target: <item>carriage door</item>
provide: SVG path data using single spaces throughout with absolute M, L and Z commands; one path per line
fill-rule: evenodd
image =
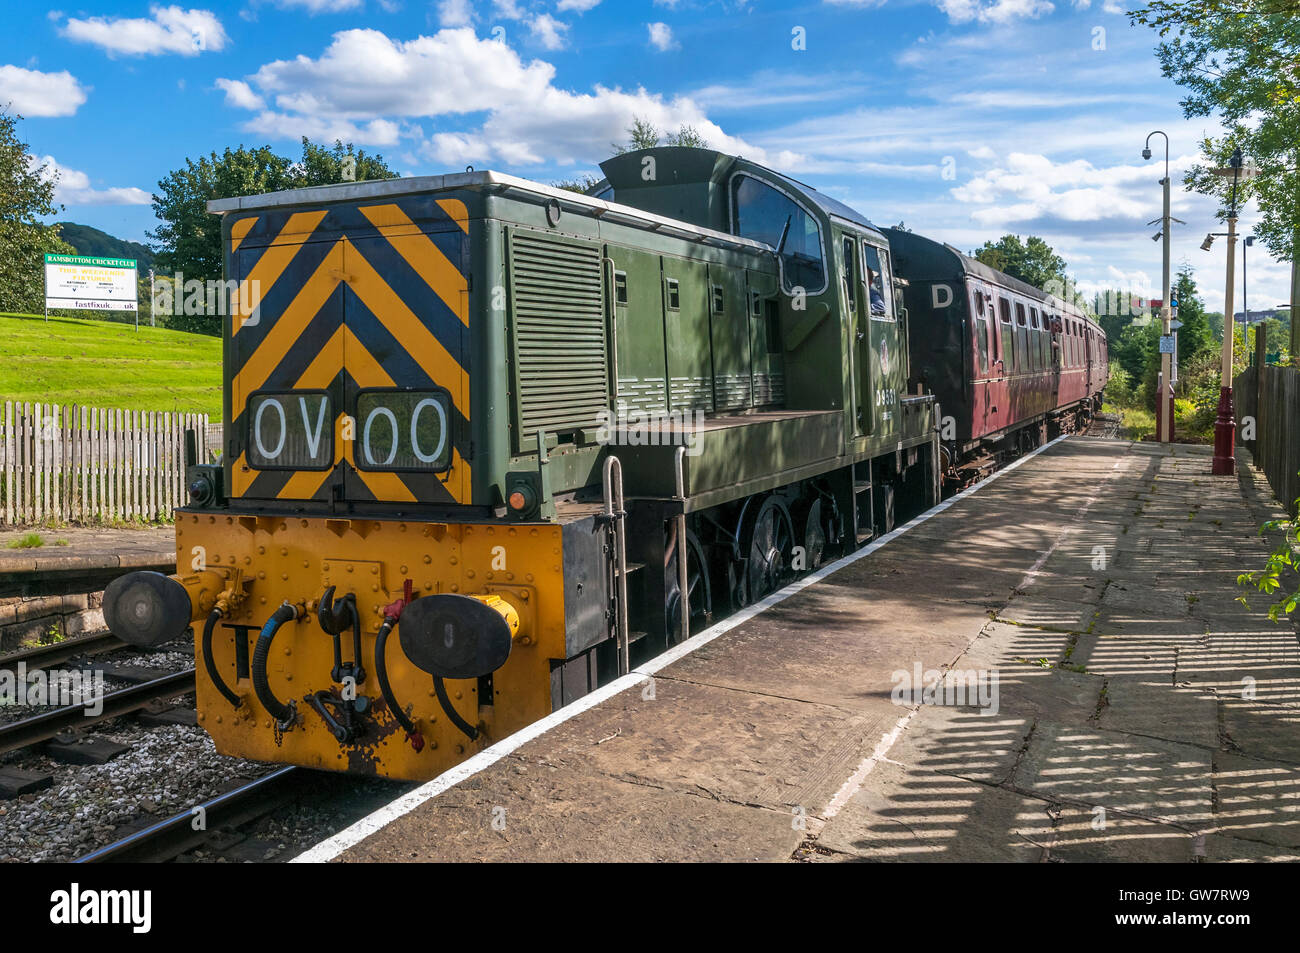
M 1060 389 L 1062 370 L 1062 355 L 1063 343 L 1062 339 L 1063 323 L 1060 317 L 1056 315 L 1048 315 L 1046 319 L 1050 332 L 1051 368 L 1053 407 L 1060 404 Z
M 353 440 L 342 442 L 347 460 L 346 497 L 351 501 L 454 503 L 470 501 L 469 467 L 468 238 L 462 204 L 425 198 L 361 207 L 343 254 L 342 272 L 346 287 L 341 368 L 347 406 L 353 417 Z
M 842 288 L 846 320 L 850 335 L 849 346 L 855 435 L 860 436 L 873 432 L 873 421 L 870 399 L 871 366 L 870 361 L 871 352 L 870 331 L 865 287 L 861 281 L 856 239 L 847 233 L 841 238 Z
M 1092 393 L 1093 373 L 1093 344 L 1091 331 L 1085 325 L 1083 338 L 1085 346 L 1087 391 L 1088 395 Z
M 863 240 L 861 282 L 867 307 L 860 310 L 869 329 L 864 357 L 872 371 L 875 389 L 871 394 L 872 414 L 879 419 L 882 433 L 897 430 L 902 392 L 905 385 L 907 369 L 899 339 L 899 325 L 894 298 L 893 278 L 888 250 Z

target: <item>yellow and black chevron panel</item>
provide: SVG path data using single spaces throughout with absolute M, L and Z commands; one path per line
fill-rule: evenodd
M 319 210 L 267 211 L 234 220 L 230 228 L 227 274 L 241 289 L 229 321 L 226 352 L 230 409 L 231 496 L 258 499 L 370 502 L 467 503 L 471 501 L 470 436 L 469 225 L 465 202 L 453 197 L 420 196 L 334 205 Z

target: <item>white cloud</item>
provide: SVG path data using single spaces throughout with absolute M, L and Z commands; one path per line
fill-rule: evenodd
M 560 0 L 557 4 L 557 10 L 563 12 L 575 12 L 582 13 L 594 8 L 600 4 L 602 0 Z
M 936 0 L 938 7 L 955 23 L 964 23 L 972 21 L 1000 24 L 1023 18 L 1034 19 L 1054 11 L 1055 5 L 1048 0 Z
M 26 117 L 43 117 L 72 116 L 87 99 L 87 91 L 71 73 L 64 71 L 48 73 L 4 64 L 0 69 L 0 108 L 7 104 L 16 112 Z
M 302 9 L 311 15 L 316 15 L 322 13 L 334 13 L 357 9 L 362 6 L 362 0 L 274 0 L 276 6 L 287 9 L 296 8 Z
M 662 22 L 647 23 L 648 36 L 650 45 L 662 52 L 672 49 L 677 46 L 670 26 Z
M 473 20 L 473 9 L 470 0 L 441 0 L 438 4 L 438 11 L 439 21 L 443 27 L 454 27 L 469 26 Z
M 1083 158 L 1057 163 L 1042 154 L 1009 153 L 1004 165 L 989 169 L 950 191 L 959 202 L 985 206 L 972 212 L 972 218 L 979 222 L 1003 227 L 1019 222 L 1035 222 L 1047 219 L 1082 222 L 1119 218 L 1137 219 L 1151 210 L 1149 197 L 1135 195 L 1133 187 L 1150 179 L 1150 170 L 1136 165 L 1098 168 Z
M 382 146 L 396 145 L 402 133 L 402 127 L 394 121 L 378 118 L 363 123 L 340 117 L 280 113 L 267 109 L 241 126 L 245 131 L 258 133 L 271 138 L 298 138 L 305 136 L 319 141 L 330 142 L 340 140 L 361 145 Z
M 265 108 L 265 103 L 261 96 L 254 92 L 248 84 L 241 80 L 234 80 L 219 78 L 215 81 L 215 86 L 226 93 L 226 104 L 238 108 L 253 110 L 260 110 Z
M 94 189 L 87 173 L 61 166 L 52 156 L 47 155 L 39 159 L 30 156 L 28 162 L 32 168 L 43 166 L 46 178 L 57 176 L 54 198 L 56 202 L 70 206 L 99 205 L 149 205 L 152 200 L 151 194 L 135 187 L 118 187 L 103 189 Z
M 139 55 L 155 55 L 169 53 L 191 56 L 207 51 L 218 51 L 224 48 L 229 38 L 216 15 L 209 11 L 196 9 L 184 10 L 178 6 L 163 7 L 155 5 L 150 8 L 151 18 L 92 17 L 88 19 L 70 18 L 62 29 L 63 35 L 72 41 L 89 43 L 101 47 L 110 54 Z
M 399 42 L 374 29 L 355 29 L 338 32 L 319 59 L 304 56 L 267 63 L 248 79 L 282 111 L 365 120 L 376 116 L 427 117 L 487 110 L 550 86 L 555 74 L 554 66 L 536 59 L 526 65 L 507 44 L 477 37 L 471 29 L 461 28 Z
M 640 88 L 632 91 L 598 86 L 586 93 L 556 87 L 554 66 L 542 60 L 525 61 L 515 49 L 462 27 L 399 42 L 376 30 L 339 31 L 318 59 L 305 56 L 268 63 L 250 76 L 223 84 L 229 103 L 258 96 L 272 106 L 247 122 L 244 129 L 282 138 L 304 134 L 329 140 L 339 138 L 376 145 L 393 145 L 399 138 L 425 135 L 413 119 L 443 120 L 418 147 L 424 157 L 447 167 L 494 162 L 516 166 L 585 163 L 608 156 L 610 142 L 623 140 L 634 117 L 643 117 L 666 131 L 687 124 L 694 126 L 711 146 L 763 160 L 763 149 L 726 134 L 694 99 L 684 96 L 669 100 Z M 448 128 L 455 116 L 486 112 L 486 119 L 470 129 Z M 244 82 L 249 96 L 233 85 Z
M 564 33 L 569 29 L 569 25 L 559 21 L 549 14 L 544 13 L 533 17 L 527 21 L 529 29 L 533 37 L 544 49 L 551 50 L 562 49 L 565 45 Z

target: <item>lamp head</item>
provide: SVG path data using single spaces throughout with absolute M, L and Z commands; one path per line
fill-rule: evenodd
M 1240 169 L 1243 164 L 1243 156 L 1240 147 L 1234 149 L 1228 164 L 1235 169 Z
M 1214 237 L 1213 234 L 1208 234 L 1200 246 L 1202 251 L 1209 251 L 1214 241 Z
M 1144 160 L 1149 160 L 1152 156 L 1152 151 L 1148 148 L 1144 148 L 1142 151 L 1142 156 Z

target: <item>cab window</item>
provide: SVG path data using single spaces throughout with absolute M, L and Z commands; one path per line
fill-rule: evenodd
M 888 266 L 888 253 L 864 241 L 863 246 L 863 281 L 867 288 L 871 318 L 875 320 L 888 321 L 895 320 L 890 301 L 892 291 L 884 273 Z
M 826 276 L 820 227 L 816 219 L 794 200 L 774 187 L 751 176 L 741 174 L 733 177 L 731 185 L 731 200 L 734 234 L 776 247 L 780 244 L 784 233 L 785 239 L 780 258 L 783 288 L 791 294 L 798 287 L 808 294 L 819 294 L 826 289 Z

